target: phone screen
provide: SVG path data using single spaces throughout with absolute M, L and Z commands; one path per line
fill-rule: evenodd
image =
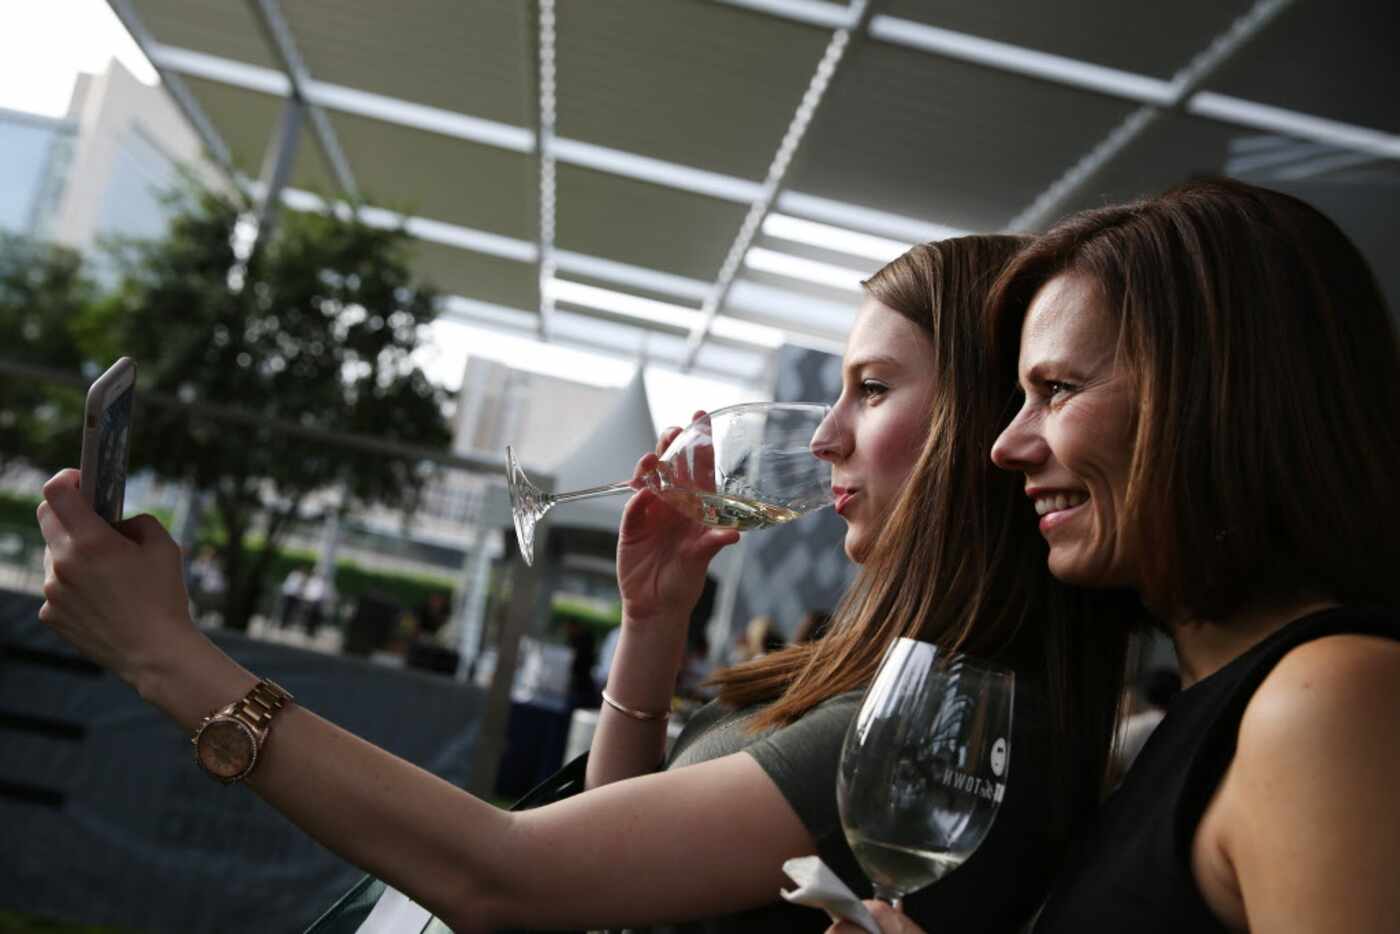
M 112 525 L 121 521 L 127 472 L 129 439 L 134 391 L 132 383 L 103 410 L 97 429 L 97 482 L 94 494 L 94 510 Z

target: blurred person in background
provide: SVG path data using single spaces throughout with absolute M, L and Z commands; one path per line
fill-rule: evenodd
M 279 605 L 276 623 L 285 629 L 301 621 L 304 611 L 304 592 L 311 567 L 297 563 L 291 568 L 281 584 L 279 595 Z
M 582 794 L 529 812 L 504 812 L 336 727 L 226 656 L 189 623 L 177 547 L 149 515 L 132 518 L 115 531 L 96 516 L 77 492 L 76 471 L 64 471 L 47 483 L 39 520 L 52 555 L 41 619 L 191 732 L 227 704 L 257 704 L 269 726 L 269 740 L 255 767 L 233 774 L 331 850 L 393 884 L 463 934 L 506 927 L 634 927 L 698 919 L 711 931 L 809 930 L 813 913 L 778 900 L 784 859 L 815 852 L 861 885 L 836 814 L 834 773 L 846 726 L 890 642 L 907 635 L 997 660 L 1017 670 L 1016 758 L 1000 819 L 977 854 L 938 885 L 907 900 L 909 912 L 935 926 L 965 932 L 1006 931 L 1025 921 L 1043 895 L 1072 823 L 1091 812 L 1102 792 L 1127 640 L 1115 595 L 1077 592 L 1053 583 L 1035 530 L 1013 521 L 1024 507 L 1018 482 L 989 465 L 986 454 L 1009 406 L 1012 378 L 986 352 L 983 306 L 986 289 L 1021 242 L 1010 237 L 969 237 L 916 247 L 873 276 L 846 349 L 842 394 L 812 443 L 815 454 L 832 462 L 847 555 L 863 567 L 822 641 L 783 648 L 714 677 L 720 698 L 694 717 L 663 766 L 667 715 L 708 562 L 739 533 L 697 526 L 644 488 L 627 505 L 620 528 L 618 570 L 624 617 Z M 650 453 L 637 464 L 639 478 L 657 463 Z

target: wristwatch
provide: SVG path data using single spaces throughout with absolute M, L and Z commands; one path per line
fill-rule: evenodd
M 270 680 L 262 679 L 240 700 L 221 709 L 203 719 L 191 739 L 197 763 L 212 777 L 224 783 L 234 783 L 247 777 L 257 764 L 259 752 L 266 741 L 271 721 L 275 714 L 293 699 L 293 695 Z

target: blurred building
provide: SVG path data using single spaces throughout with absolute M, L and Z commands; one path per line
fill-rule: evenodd
M 162 196 L 179 184 L 182 168 L 193 172 L 208 184 L 219 184 L 220 177 L 201 156 L 201 141 L 161 88 L 144 85 L 114 59 L 103 74 L 79 76 L 66 114 L 60 119 L 0 109 L 0 229 L 56 241 L 88 253 L 101 264 L 95 247 L 107 236 L 154 237 L 162 235 L 170 212 Z
M 565 456 L 583 442 L 620 397 L 620 390 L 517 369 L 505 363 L 469 356 L 459 394 L 455 425 L 454 451 L 504 451 L 506 444 L 512 445 L 524 464 L 553 470 Z

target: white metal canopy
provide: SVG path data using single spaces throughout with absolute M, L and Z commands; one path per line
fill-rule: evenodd
M 1184 0 L 1171 4 L 925 0 L 724 0 L 246 0 L 111 0 L 211 149 L 240 180 L 261 176 L 287 125 L 301 137 L 282 198 L 295 206 L 320 198 L 363 202 L 385 224 L 408 218 L 422 272 L 455 297 L 448 312 L 469 321 L 625 353 L 758 383 L 778 342 L 838 349 L 859 298 L 858 281 L 910 243 L 960 232 L 1040 227 L 1067 210 L 1158 189 L 1196 173 L 1230 171 L 1259 179 L 1368 177 L 1400 185 L 1400 60 L 1390 47 L 1397 13 L 1390 0 Z M 288 100 L 301 102 L 305 120 L 283 122 Z

